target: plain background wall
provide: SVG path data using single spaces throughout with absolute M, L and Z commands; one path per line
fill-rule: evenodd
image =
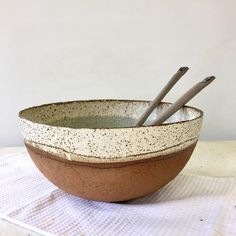
M 217 77 L 216 81 L 189 103 L 204 110 L 205 116 L 201 139 L 209 140 L 218 139 L 236 139 L 236 77 L 236 0 L 198 0 L 194 1 L 182 0 L 178 1 L 120 0 L 78 0 L 74 1 L 58 0 L 37 0 L 6 1 L 0 0 L 0 81 L 1 95 L 0 104 L 1 108 L 0 123 L 0 146 L 22 145 L 22 138 L 20 134 L 17 115 L 19 110 L 26 107 L 39 104 L 59 101 L 83 99 L 106 98 L 153 99 L 161 88 L 180 66 L 189 66 L 190 70 L 174 88 L 165 100 L 173 101 L 194 84 L 209 75 L 213 74 Z

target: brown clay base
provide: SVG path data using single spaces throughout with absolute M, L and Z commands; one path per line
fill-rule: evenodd
M 156 157 L 144 160 L 121 163 L 87 163 L 65 160 L 52 154 L 47 153 L 41 150 L 26 144 L 27 149 L 32 159 L 40 171 L 54 184 L 64 191 L 85 199 L 110 202 L 121 202 L 141 197 L 151 193 L 161 188 L 173 179 L 183 168 L 189 159 L 195 147 L 196 143 L 178 152 L 160 157 Z

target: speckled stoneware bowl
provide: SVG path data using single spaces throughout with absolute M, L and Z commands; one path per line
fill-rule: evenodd
M 192 107 L 185 106 L 160 126 L 131 127 L 134 122 L 148 106 L 150 102 L 146 101 L 114 100 L 90 100 L 88 101 L 77 101 L 49 104 L 25 109 L 19 113 L 25 143 L 31 157 L 41 172 L 53 183 L 66 192 L 88 199 L 113 202 L 133 199 L 144 196 L 161 188 L 174 178 L 181 170 L 190 158 L 198 139 L 201 127 L 203 115 L 202 111 Z M 157 107 L 144 125 L 147 125 L 156 118 L 161 111 L 171 104 L 163 103 Z

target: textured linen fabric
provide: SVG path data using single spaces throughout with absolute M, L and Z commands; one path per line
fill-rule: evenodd
M 26 151 L 7 154 L 0 154 L 0 213 L 6 216 L 56 235 L 98 235 L 110 235 L 114 236 L 119 235 L 172 235 L 189 235 L 193 236 L 206 235 L 236 235 L 236 177 L 220 178 L 185 175 L 179 175 L 170 183 L 159 191 L 146 197 L 124 203 L 107 203 L 84 200 L 66 193 L 59 189 L 48 181 L 38 170 L 34 165 Z

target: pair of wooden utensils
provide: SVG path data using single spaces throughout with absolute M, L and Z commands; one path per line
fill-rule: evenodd
M 210 76 L 196 84 L 179 98 L 177 101 L 172 104 L 158 116 L 158 118 L 153 121 L 150 125 L 159 125 L 166 121 L 167 119 L 175 113 L 189 101 L 195 96 L 203 89 L 211 83 L 215 78 L 215 76 Z M 189 68 L 187 67 L 181 67 L 172 77 L 157 96 L 136 122 L 133 127 L 138 127 L 143 125 L 146 120 L 155 108 L 159 105 L 162 100 L 182 76 L 187 72 Z

